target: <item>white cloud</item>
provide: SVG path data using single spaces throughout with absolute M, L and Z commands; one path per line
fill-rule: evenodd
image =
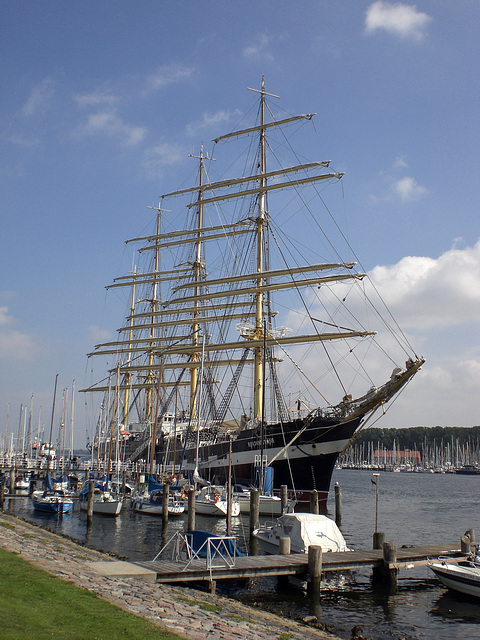
M 248 59 L 253 60 L 259 58 L 265 59 L 271 61 L 274 59 L 272 53 L 268 50 L 268 46 L 271 41 L 271 37 L 264 33 L 257 36 L 255 41 L 251 44 L 243 49 L 243 56 Z
M 113 95 L 107 91 L 98 91 L 87 94 L 78 95 L 74 97 L 74 99 L 80 107 L 89 107 L 110 106 L 118 102 L 119 98 Z
M 480 321 L 480 239 L 474 246 L 461 249 L 454 247 L 436 259 L 425 257 L 406 257 L 393 266 L 376 266 L 369 275 L 402 327 L 411 328 L 420 332 L 427 329 L 459 326 Z
M 87 122 L 77 128 L 74 134 L 80 137 L 101 134 L 107 135 L 108 137 L 115 138 L 127 146 L 133 146 L 138 144 L 145 138 L 147 131 L 144 127 L 142 127 L 126 123 L 120 118 L 115 109 L 105 109 L 92 114 L 88 117 Z
M 165 65 L 159 68 L 157 72 L 149 76 L 147 80 L 148 87 L 151 89 L 157 89 L 162 88 L 170 84 L 179 82 L 187 79 L 192 76 L 194 69 L 186 66 L 180 63 L 174 63 L 169 65 Z
M 366 13 L 365 24 L 366 33 L 370 34 L 378 30 L 383 30 L 394 35 L 404 38 L 410 38 L 418 40 L 422 39 L 426 27 L 432 18 L 425 13 L 418 11 L 416 5 L 409 5 L 401 3 L 394 3 L 378 0 L 369 6 Z
M 54 92 L 54 87 L 55 83 L 53 79 L 49 77 L 46 77 L 37 85 L 32 89 L 28 98 L 23 106 L 22 110 L 23 116 L 31 117 L 41 112 L 43 112 L 50 102 Z
M 163 166 L 181 163 L 186 158 L 187 154 L 186 150 L 181 145 L 164 142 L 147 149 L 145 153 L 144 165 L 151 176 L 158 176 L 160 173 L 160 168 Z
M 414 178 L 409 176 L 406 176 L 398 180 L 393 183 L 392 188 L 394 193 L 399 196 L 402 201 L 407 201 L 415 199 L 427 193 L 427 189 L 424 187 L 418 184 Z
M 10 360 L 30 360 L 37 351 L 36 346 L 31 337 L 26 334 L 22 333 L 14 328 L 15 322 L 14 318 L 8 313 L 8 307 L 0 307 L 0 359 Z
M 199 131 L 226 124 L 230 122 L 234 117 L 238 118 L 242 113 L 238 110 L 232 112 L 223 110 L 220 110 L 213 113 L 203 112 L 201 120 L 187 125 L 186 130 L 189 135 L 196 135 Z
M 88 326 L 88 344 L 98 344 L 104 342 L 113 338 L 113 334 L 109 331 L 101 328 L 95 325 Z
M 36 146 L 40 143 L 40 139 L 36 137 L 32 137 L 30 138 L 22 135 L 12 134 L 8 139 L 11 143 L 21 147 L 30 148 Z

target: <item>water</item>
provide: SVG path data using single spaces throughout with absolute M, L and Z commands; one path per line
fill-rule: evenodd
M 325 575 L 320 597 L 308 597 L 301 582 L 279 590 L 275 579 L 260 579 L 249 583 L 248 588 L 230 584 L 223 587 L 226 593 L 245 602 L 297 619 L 315 615 L 326 628 L 342 638 L 350 639 L 353 626 L 362 626 L 362 636 L 377 640 L 390 640 L 402 638 L 423 640 L 480 639 L 480 603 L 447 592 L 426 566 L 399 572 L 397 592 L 393 594 L 372 585 L 370 570 Z M 478 505 L 480 490 L 480 477 L 445 474 L 380 473 L 379 481 L 378 530 L 385 532 L 385 540 L 394 541 L 397 545 L 442 544 L 459 546 L 461 534 L 473 527 L 480 539 L 480 516 Z M 75 504 L 74 513 L 61 517 L 35 514 L 28 498 L 16 498 L 5 503 L 13 513 L 99 549 L 109 551 L 131 560 L 151 560 L 174 533 L 186 527 L 186 516 L 170 520 L 167 532 L 162 531 L 161 518 L 132 513 L 126 507 L 118 518 L 94 517 L 93 525 L 87 533 L 86 516 Z M 333 480 L 342 486 L 343 518 L 341 528 L 349 546 L 356 549 L 371 549 L 375 520 L 375 486 L 371 483 L 372 472 L 341 470 L 335 472 Z M 249 528 L 248 518 L 234 518 L 234 534 L 239 537 L 239 547 L 246 547 Z M 225 520 L 197 517 L 197 527 L 211 530 L 218 534 L 225 534 Z M 328 509 L 334 514 L 333 490 Z

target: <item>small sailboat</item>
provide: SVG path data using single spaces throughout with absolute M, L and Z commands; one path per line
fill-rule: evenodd
M 73 500 L 70 496 L 66 495 L 62 489 L 54 489 L 49 473 L 47 472 L 44 483 L 44 490 L 33 491 L 31 498 L 34 510 L 48 513 L 61 514 L 69 512 L 73 507 Z
M 151 515 L 163 515 L 164 511 L 163 486 L 156 481 L 154 477 L 150 474 L 148 484 L 148 489 L 145 493 L 140 493 L 132 497 L 131 502 L 131 506 L 134 511 Z M 179 498 L 178 490 L 169 495 L 167 508 L 169 516 L 175 516 L 182 515 L 185 511 L 185 505 Z
M 94 484 L 93 503 L 93 513 L 96 514 L 115 516 L 119 515 L 123 505 L 123 498 L 114 494 L 111 490 L 108 478 L 96 479 Z M 84 511 L 88 511 L 89 491 L 89 482 L 86 482 L 79 495 L 79 499 L 80 509 Z
M 208 485 L 200 489 L 195 499 L 195 512 L 200 515 L 219 516 L 227 516 L 228 508 L 228 498 L 227 493 L 224 487 L 219 485 Z M 231 516 L 235 517 L 240 514 L 240 503 L 234 498 L 231 502 Z

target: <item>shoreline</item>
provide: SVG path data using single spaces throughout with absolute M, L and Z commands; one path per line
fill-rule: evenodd
M 237 637 L 242 640 L 340 640 L 336 636 L 318 627 L 284 618 L 243 604 L 220 595 L 214 595 L 188 587 L 169 586 L 152 583 L 148 574 L 141 580 L 138 575 L 128 577 L 128 562 L 120 561 L 107 553 L 97 551 L 12 515 L 0 512 L 0 546 L 7 551 L 18 555 L 40 569 L 90 591 L 125 611 L 147 619 L 162 628 L 190 640 L 230 640 Z M 123 571 L 115 575 L 119 563 L 123 564 Z

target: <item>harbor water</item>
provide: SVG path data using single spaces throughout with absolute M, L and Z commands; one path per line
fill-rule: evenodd
M 315 615 L 324 627 L 342 638 L 350 639 L 353 627 L 360 627 L 362 637 L 378 640 L 406 638 L 443 640 L 480 638 L 480 602 L 447 592 L 427 567 L 400 570 L 397 592 L 389 593 L 387 588 L 372 585 L 370 570 L 324 575 L 320 597 L 308 596 L 301 582 L 291 582 L 289 587 L 279 588 L 276 579 L 251 580 L 248 585 L 219 583 L 218 587 L 226 594 L 250 604 L 296 619 L 305 619 Z M 332 480 L 342 487 L 343 507 L 341 528 L 349 547 L 356 549 L 371 549 L 376 516 L 378 520 L 378 530 L 385 533 L 385 540 L 395 542 L 397 547 L 424 544 L 440 544 L 460 546 L 460 538 L 467 529 L 474 529 L 480 540 L 480 477 L 448 474 L 380 472 L 378 479 L 378 509 L 376 513 L 376 489 L 372 470 L 337 470 Z M 176 532 L 186 528 L 187 516 L 169 520 L 167 531 L 163 531 L 161 518 L 131 512 L 127 502 L 118 518 L 95 516 L 92 526 L 87 530 L 86 515 L 75 505 L 73 512 L 62 517 L 34 513 L 30 500 L 19 497 L 5 501 L 5 510 L 101 550 L 110 552 L 130 560 L 151 560 Z M 248 548 L 249 517 L 233 518 L 234 533 L 238 538 L 240 548 Z M 220 535 L 225 533 L 225 519 L 196 517 L 197 528 L 210 530 Z M 328 507 L 333 518 L 334 498 L 332 489 Z

